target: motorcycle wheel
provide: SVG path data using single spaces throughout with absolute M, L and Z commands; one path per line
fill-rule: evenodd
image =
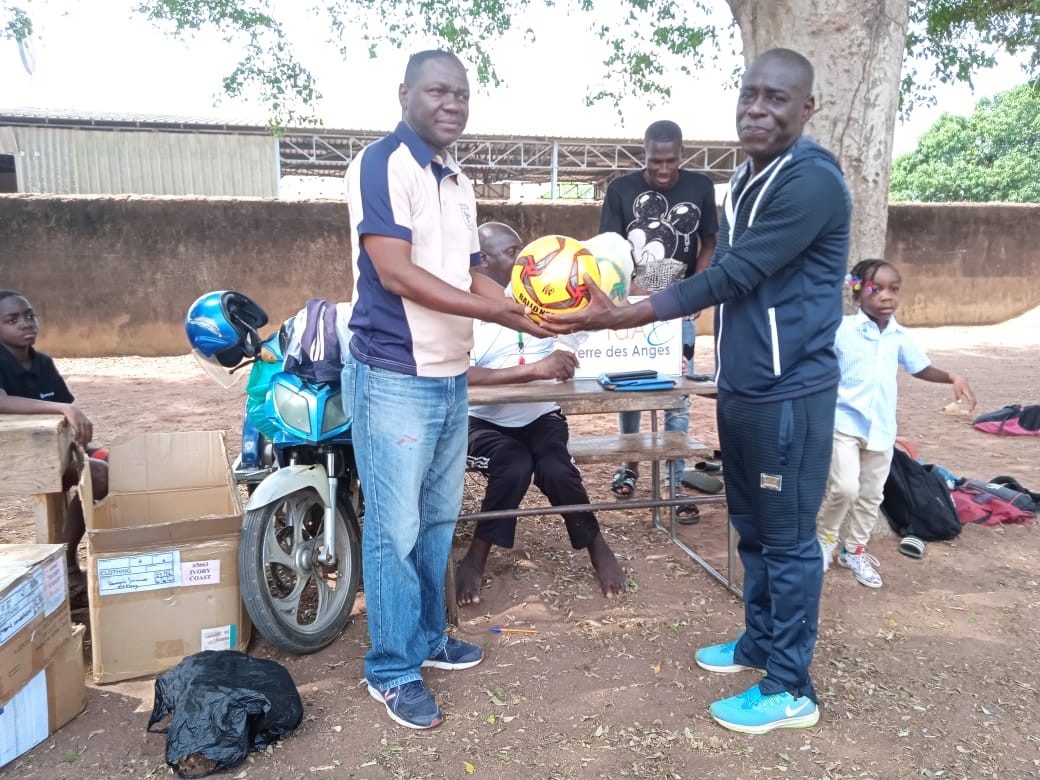
M 353 508 L 349 502 L 337 502 L 335 543 L 336 565 L 326 566 L 316 559 L 323 539 L 324 503 L 314 490 L 302 489 L 246 514 L 238 555 L 239 577 L 243 600 L 252 621 L 264 638 L 279 649 L 296 654 L 309 654 L 324 648 L 337 637 L 348 622 L 355 600 L 360 574 L 360 548 Z

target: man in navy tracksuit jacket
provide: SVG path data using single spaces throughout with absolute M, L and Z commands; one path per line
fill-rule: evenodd
M 800 133 L 813 108 L 811 64 L 793 50 L 773 49 L 756 58 L 743 77 L 737 112 L 737 130 L 748 159 L 732 177 L 712 265 L 708 269 L 631 306 L 610 308 L 599 295 L 587 309 L 568 317 L 546 318 L 547 328 L 561 332 L 584 329 L 631 327 L 655 320 L 669 320 L 716 304 L 717 412 L 730 518 L 740 537 L 739 550 L 744 568 L 745 632 L 734 641 L 697 650 L 697 664 L 715 672 L 737 672 L 750 668 L 766 670 L 759 684 L 736 696 L 711 704 L 711 714 L 722 726 L 747 733 L 763 733 L 778 727 L 806 727 L 818 722 L 819 710 L 809 671 L 816 639 L 822 576 L 821 555 L 815 532 L 815 518 L 824 494 L 829 466 L 839 369 L 832 343 L 842 315 L 841 283 L 846 273 L 851 202 L 836 158 Z

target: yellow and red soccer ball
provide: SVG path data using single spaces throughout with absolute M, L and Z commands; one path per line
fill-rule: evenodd
M 591 294 L 585 280 L 587 274 L 595 285 L 600 284 L 600 272 L 596 257 L 577 240 L 565 236 L 549 235 L 537 239 L 522 249 L 512 270 L 511 289 L 514 299 L 531 310 L 530 316 L 537 323 L 545 313 L 564 314 L 578 311 L 589 305 Z

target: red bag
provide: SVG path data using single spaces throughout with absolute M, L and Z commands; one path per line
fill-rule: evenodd
M 973 421 L 973 426 L 976 430 L 997 435 L 1010 436 L 1040 436 L 1040 404 L 1031 405 L 1007 405 L 998 410 L 980 416 Z
M 962 523 L 973 523 L 986 526 L 1001 524 L 1030 524 L 1035 520 L 1034 505 L 1031 497 L 1003 485 L 973 481 L 965 481 L 957 486 L 951 493 L 959 517 Z

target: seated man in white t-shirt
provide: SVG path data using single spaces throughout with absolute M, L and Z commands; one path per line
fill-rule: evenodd
M 475 406 L 470 408 L 468 453 L 469 465 L 487 473 L 488 483 L 481 511 L 518 508 L 532 481 L 554 505 L 589 503 L 579 472 L 568 451 L 568 428 L 566 419 L 555 402 Z M 468 376 L 470 386 L 515 383 L 542 380 L 565 380 L 571 378 L 578 363 L 575 353 L 557 348 L 556 339 L 531 337 L 492 323 L 474 321 L 474 344 Z M 478 604 L 485 565 L 492 546 L 513 548 L 516 517 L 478 522 L 471 544 L 456 571 L 456 600 L 459 605 Z M 593 512 L 576 512 L 563 515 L 572 546 L 576 549 L 587 549 L 604 596 L 611 597 L 626 590 L 626 576 L 601 533 Z M 514 230 L 501 223 L 487 223 L 479 227 L 480 250 L 485 264 L 482 271 L 508 289 L 511 270 L 522 244 Z

